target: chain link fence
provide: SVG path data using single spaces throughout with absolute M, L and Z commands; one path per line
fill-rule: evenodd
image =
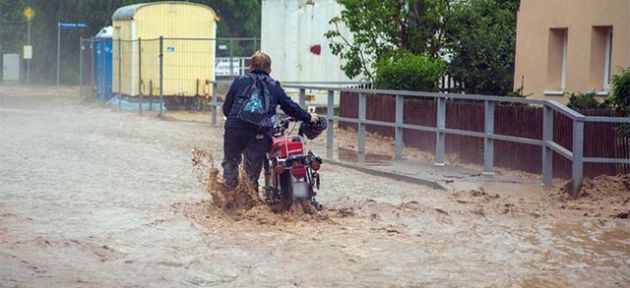
M 122 111 L 131 111 L 139 113 L 157 113 L 164 118 L 176 120 L 210 122 L 210 115 L 213 89 L 217 88 L 219 95 L 224 95 L 228 88 L 220 85 L 212 85 L 217 80 L 229 80 L 245 73 L 249 63 L 249 57 L 260 48 L 258 38 L 161 38 L 128 40 L 105 38 L 81 39 L 80 46 L 81 50 L 79 62 L 79 82 L 81 98 L 107 102 L 112 108 Z

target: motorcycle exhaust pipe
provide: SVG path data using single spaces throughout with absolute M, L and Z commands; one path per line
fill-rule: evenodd
M 316 209 L 321 211 L 321 210 L 325 209 L 324 208 L 323 204 L 320 203 L 315 200 L 312 200 L 311 203 Z

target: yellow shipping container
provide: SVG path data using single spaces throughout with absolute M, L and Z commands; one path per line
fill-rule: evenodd
M 206 83 L 214 80 L 215 46 L 217 14 L 210 7 L 199 4 L 173 1 L 171 2 L 156 2 L 131 5 L 119 8 L 113 15 L 113 68 L 112 89 L 115 95 L 119 92 L 119 78 L 122 94 L 128 96 L 147 95 L 159 96 L 159 71 L 160 37 L 164 37 L 162 46 L 163 60 L 163 96 L 199 96 L 210 95 L 212 86 Z

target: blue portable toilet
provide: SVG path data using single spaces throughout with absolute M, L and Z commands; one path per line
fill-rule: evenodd
M 108 100 L 112 98 L 112 58 L 113 44 L 112 40 L 113 34 L 113 26 L 109 26 L 101 29 L 94 39 L 93 47 L 94 57 L 94 77 L 95 89 L 97 93 L 97 97 L 104 100 Z

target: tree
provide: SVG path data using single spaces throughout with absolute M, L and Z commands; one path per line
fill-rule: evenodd
M 620 69 L 620 72 L 613 77 L 613 90 L 612 96 L 610 99 L 610 103 L 613 108 L 622 112 L 626 114 L 630 113 L 630 68 Z
M 513 90 L 514 57 L 516 30 L 516 16 L 519 0 L 471 0 L 469 1 L 455 4 L 449 12 L 446 34 L 447 38 L 445 48 L 453 55 L 449 65 L 449 72 L 455 81 L 463 83 L 466 93 L 501 95 L 506 95 Z
M 19 1 L 14 0 L 12 1 L 0 1 L 0 53 L 3 53 L 7 51 L 16 51 L 21 46 L 19 42 L 14 40 L 19 37 L 21 30 L 25 30 L 25 26 L 22 14 L 23 6 Z
M 394 89 L 414 91 L 436 91 L 439 78 L 444 74 L 446 67 L 442 59 L 425 55 L 415 55 L 403 49 L 390 56 L 381 58 L 376 65 L 376 70 L 377 74 L 374 83 L 376 87 L 383 89 Z
M 353 78 L 360 75 L 370 80 L 374 79 L 373 72 L 378 59 L 399 49 L 405 50 L 417 55 L 427 52 L 430 56 L 435 56 L 440 52 L 443 35 L 441 25 L 443 18 L 440 17 L 439 12 L 445 9 L 450 2 L 446 0 L 337 0 L 344 8 L 340 16 L 331 19 L 330 23 L 335 25 L 336 29 L 329 31 L 325 36 L 332 41 L 330 46 L 333 53 L 346 61 L 342 68 L 348 77 Z M 352 33 L 352 39 L 344 37 L 340 27 L 343 23 Z
M 583 93 L 572 93 L 569 97 L 569 102 L 566 107 L 576 110 L 580 110 L 595 109 L 608 108 L 608 103 L 600 103 L 596 98 L 596 94 L 593 92 Z
M 111 18 L 115 10 L 123 6 L 151 1 L 144 0 L 0 0 L 0 53 L 18 53 L 26 42 L 26 23 L 21 11 L 27 6 L 31 6 L 36 14 L 32 21 L 32 43 L 33 47 L 32 76 L 33 82 L 52 83 L 55 71 L 49 67 L 54 67 L 56 59 L 56 50 L 57 22 L 62 21 L 75 22 L 83 22 L 87 24 L 87 29 L 63 31 L 61 46 L 62 50 L 62 63 L 77 63 L 79 51 L 79 38 L 94 36 L 102 27 L 111 25 Z M 193 0 L 188 2 L 200 3 L 212 7 L 222 19 L 218 24 L 218 37 L 248 37 L 259 36 L 260 30 L 261 0 Z M 76 80 L 78 65 L 68 65 L 62 71 L 62 82 L 67 83 Z
M 194 1 L 200 3 L 213 7 L 221 19 L 219 26 L 218 33 L 219 37 L 260 37 L 261 11 L 261 0 L 206 0 Z
M 339 28 L 329 31 L 326 35 L 331 41 L 331 51 L 346 61 L 342 68 L 348 77 L 362 76 L 374 81 L 374 71 L 379 60 L 400 49 L 418 55 L 425 55 L 447 59 L 449 72 L 455 81 L 464 83 L 466 92 L 501 95 L 505 95 L 512 91 L 516 24 L 516 15 L 520 0 L 337 0 L 344 8 L 340 16 L 332 19 L 331 23 L 339 27 L 343 23 L 350 31 L 353 37 L 349 38 L 344 37 Z

